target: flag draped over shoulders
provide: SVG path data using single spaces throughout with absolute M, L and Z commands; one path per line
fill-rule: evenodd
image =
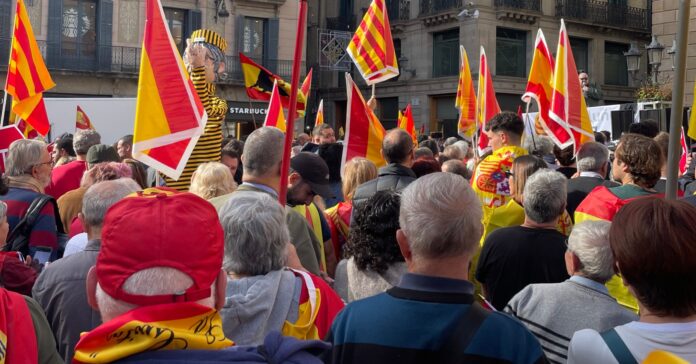
M 509 183 L 509 179 L 506 174 L 511 170 L 513 161 L 516 157 L 528 154 L 526 150 L 518 146 L 504 146 L 493 152 L 477 165 L 471 180 L 472 187 L 479 197 L 484 207 L 494 208 L 505 204 L 511 197 L 511 193 Z

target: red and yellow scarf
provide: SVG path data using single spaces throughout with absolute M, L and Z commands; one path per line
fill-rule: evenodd
M 36 337 L 34 330 L 33 321 L 24 297 L 16 293 L 8 291 L 4 288 L 0 288 L 0 364 L 11 364 L 20 363 L 33 364 L 38 363 L 38 353 Z
M 88 333 L 83 334 L 75 349 L 74 363 L 102 363 L 114 361 L 146 351 L 169 350 L 219 350 L 235 344 L 224 336 L 220 315 L 216 310 L 194 303 L 171 303 L 137 308 L 103 324 Z

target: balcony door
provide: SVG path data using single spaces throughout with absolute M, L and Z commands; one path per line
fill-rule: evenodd
M 88 69 L 96 63 L 97 51 L 97 0 L 63 0 L 63 8 L 61 34 L 61 54 L 64 61 Z

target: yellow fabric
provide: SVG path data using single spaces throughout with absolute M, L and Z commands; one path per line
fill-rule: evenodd
M 509 185 L 509 181 L 505 173 L 511 170 L 513 161 L 516 157 L 529 154 L 524 148 L 517 146 L 504 146 L 495 151 L 478 164 L 471 180 L 472 187 L 479 197 L 484 207 L 494 208 L 506 204 L 511 197 L 511 193 Z
M 642 363 L 645 364 L 688 364 L 689 362 L 681 358 L 674 354 L 667 352 L 658 350 L 650 353 L 645 359 Z
M 458 132 L 468 139 L 472 139 L 476 130 L 476 106 L 477 102 L 467 54 L 465 48 L 460 45 L 460 62 L 459 78 L 457 90 L 457 94 L 455 100 L 455 107 L 459 109 L 458 126 Z
M 318 288 L 316 288 L 311 278 L 307 273 L 294 270 L 293 271 L 300 275 L 307 289 L 309 297 L 307 301 L 299 305 L 299 312 L 298 319 L 293 323 L 286 320 L 282 328 L 282 335 L 289 336 L 302 340 L 323 339 L 319 337 L 318 330 L 314 323 L 315 323 L 321 303 L 321 295 Z
M 213 45 L 217 47 L 224 53 L 227 48 L 227 43 L 224 38 L 217 33 L 211 30 L 205 29 L 198 29 L 192 33 L 190 38 L 191 42 L 205 42 Z
M 319 211 L 316 205 L 313 203 L 308 206 L 306 205 L 298 205 L 291 208 L 296 211 L 306 218 L 312 229 L 314 234 L 319 242 L 320 246 L 320 269 L 326 273 L 326 259 L 324 247 L 323 232 L 321 222 L 319 215 Z

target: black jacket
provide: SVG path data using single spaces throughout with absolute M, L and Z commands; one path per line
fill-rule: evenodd
M 364 183 L 359 186 L 353 196 L 353 209 L 354 211 L 356 206 L 373 196 L 376 192 L 388 190 L 401 191 L 417 178 L 413 171 L 409 168 L 399 164 L 392 163 L 380 169 L 377 178 L 373 180 Z
M 602 185 L 609 188 L 619 186 L 618 183 L 596 177 L 577 177 L 568 180 L 567 187 L 567 206 L 566 208 L 570 216 L 574 219 L 574 213 L 578 206 L 595 187 Z

